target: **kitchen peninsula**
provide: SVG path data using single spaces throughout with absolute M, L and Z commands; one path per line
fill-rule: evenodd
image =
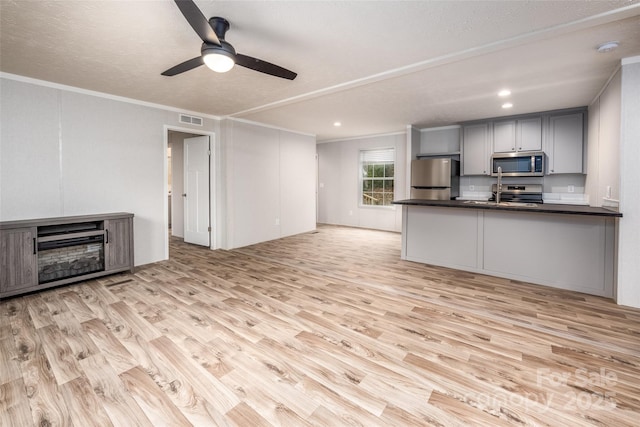
M 614 294 L 615 261 L 614 257 L 617 220 L 623 214 L 604 208 L 566 205 L 513 203 L 509 204 L 452 200 L 430 200 L 410 199 L 393 202 L 403 208 L 402 243 L 402 259 L 576 291 L 611 298 Z

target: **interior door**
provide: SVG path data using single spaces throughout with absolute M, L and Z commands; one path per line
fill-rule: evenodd
M 184 191 L 183 195 L 184 199 L 184 242 L 206 246 L 210 246 L 210 173 L 209 167 L 210 163 L 210 148 L 209 135 L 184 139 Z

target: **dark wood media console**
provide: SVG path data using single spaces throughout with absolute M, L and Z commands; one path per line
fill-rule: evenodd
M 0 298 L 12 296 L 125 271 L 133 272 L 134 264 L 133 229 L 133 213 L 113 213 L 104 214 L 0 222 Z

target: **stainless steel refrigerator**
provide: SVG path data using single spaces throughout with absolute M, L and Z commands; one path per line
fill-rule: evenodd
M 459 180 L 460 170 L 459 161 L 448 158 L 435 158 L 431 159 L 425 159 L 413 160 L 411 163 L 411 199 L 446 200 L 453 199 L 459 195 Z

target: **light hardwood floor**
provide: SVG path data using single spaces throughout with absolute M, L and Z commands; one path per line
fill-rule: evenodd
M 212 251 L 171 240 L 171 260 L 138 268 L 135 274 L 117 275 L 0 302 L 0 426 L 222 426 L 463 425 L 638 426 L 640 419 L 640 310 L 624 308 L 602 298 L 408 262 L 400 261 L 400 235 L 393 233 L 320 225 L 317 231 L 230 251 Z

